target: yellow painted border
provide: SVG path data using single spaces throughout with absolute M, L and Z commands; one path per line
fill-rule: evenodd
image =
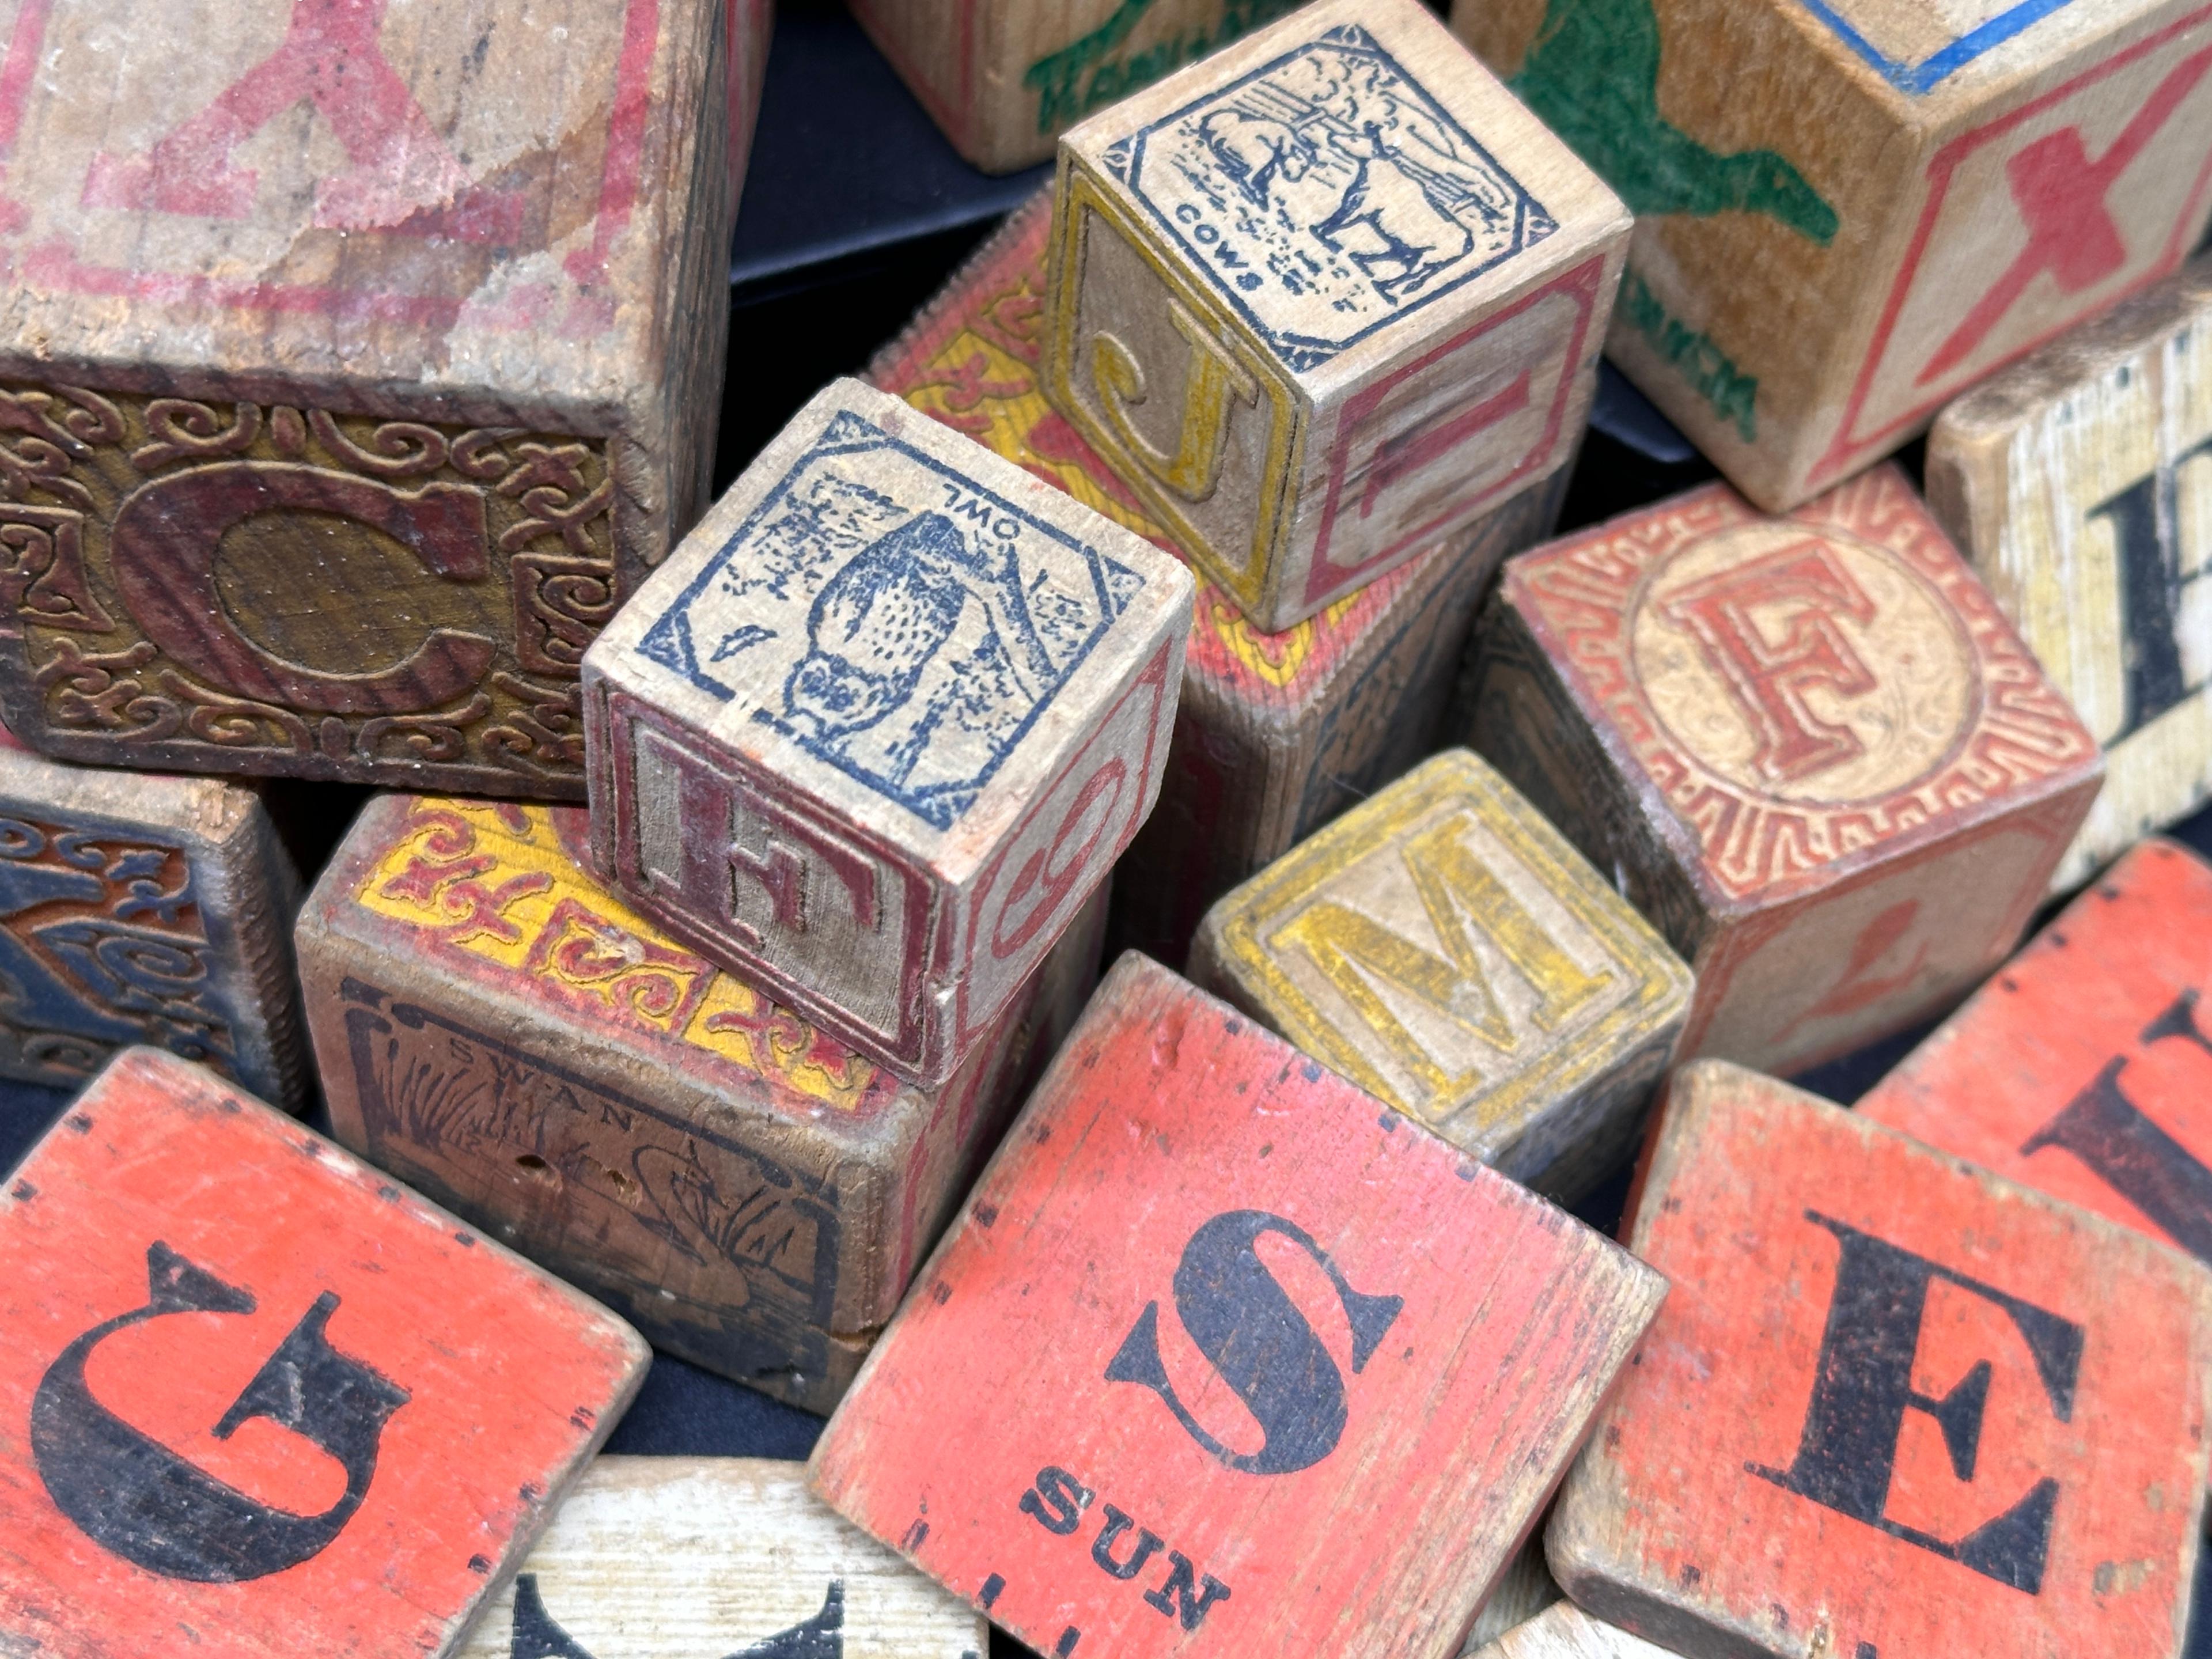
M 1323 829 L 1233 892 L 1219 936 L 1222 957 L 1235 966 L 1283 1036 L 1354 1083 L 1450 1138 L 1463 1113 L 1480 1106 L 1479 1129 L 1486 1134 L 1502 1125 L 1525 1125 L 1535 1112 L 1582 1088 L 1621 1055 L 1613 1044 L 1623 1035 L 1661 1028 L 1669 1013 L 1687 1010 L 1694 985 L 1692 975 L 1649 924 L 1598 876 L 1553 826 L 1485 763 L 1468 750 L 1447 750 Z M 1437 1116 L 1405 1107 L 1385 1079 L 1345 1042 L 1259 943 L 1261 926 L 1310 897 L 1322 884 L 1402 833 L 1409 825 L 1443 804 L 1471 807 L 1555 900 L 1594 934 L 1637 981 L 1628 998 L 1553 1058 Z
M 1064 156 L 1056 187 L 1048 295 L 1050 334 L 1042 367 L 1046 397 L 1145 501 L 1195 564 L 1235 598 L 1247 615 L 1261 611 L 1279 580 L 1290 543 L 1294 483 L 1301 477 L 1310 422 L 1300 391 L 1276 361 L 1260 350 L 1248 330 L 1215 302 L 1211 294 L 1176 270 L 1159 246 L 1086 168 Z M 1231 344 L 1237 360 L 1268 391 L 1273 405 L 1267 463 L 1259 493 L 1260 515 L 1246 561 L 1241 568 L 1228 565 L 1169 493 L 1159 489 L 1113 431 L 1091 417 L 1075 390 L 1077 277 L 1082 268 L 1083 237 L 1092 211 L 1126 241 L 1177 300 Z

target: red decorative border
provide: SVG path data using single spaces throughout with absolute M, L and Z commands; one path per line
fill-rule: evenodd
M 1953 175 L 1966 156 L 2084 86 L 2113 73 L 2212 17 L 2212 6 L 2176 21 L 2042 96 L 1950 141 L 1930 161 L 1929 196 L 1832 444 L 1808 478 L 1814 487 L 1844 475 L 1857 459 L 1919 423 L 1922 418 L 1957 394 L 1968 381 L 1954 383 L 1869 434 L 1852 437 L 1945 202 Z M 2177 270 L 2186 253 L 2186 233 L 2212 183 L 2212 153 L 2209 155 L 2185 199 L 2166 248 L 2139 277 L 2122 289 L 2099 296 L 2045 332 L 1967 378 L 1978 379 L 2047 343 L 2092 313 L 2104 310 Z
M 1318 528 L 1305 590 L 1306 603 L 1358 580 L 1360 574 L 1417 547 L 1429 546 L 1449 525 L 1467 520 L 1479 507 L 1527 478 L 1554 451 L 1573 394 L 1600 289 L 1607 257 L 1601 252 L 1371 384 L 1346 402 L 1337 423 L 1328 493 Z M 1339 566 L 1328 558 L 1328 550 L 1352 459 L 1350 437 L 1395 386 L 1554 295 L 1565 292 L 1575 297 L 1577 313 L 1559 379 L 1541 439 L 1512 471 L 1480 492 L 1465 499 L 1355 565 Z
M 1725 898 L 1771 897 L 1837 880 L 1875 854 L 1949 835 L 1990 815 L 1993 804 L 2014 793 L 2045 793 L 2053 779 L 2087 775 L 2098 763 L 2098 745 L 1893 465 L 1868 471 L 1778 521 L 1759 513 L 1724 485 L 1712 485 L 1509 563 L 1504 596 L 1525 620 L 1624 775 L 1663 802 L 1705 883 Z M 1893 553 L 1941 592 L 1969 637 L 1983 682 L 1979 715 L 1941 763 L 1911 783 L 1883 797 L 1842 803 L 1787 801 L 1755 793 L 1705 767 L 1674 741 L 1635 678 L 1629 631 L 1638 601 L 1654 574 L 1687 546 L 1735 525 L 1765 521 L 1826 527 Z
M 65 240 L 56 236 L 19 253 L 0 247 L 0 271 L 62 292 L 163 304 L 199 304 L 245 311 L 447 327 L 457 322 L 468 301 L 383 289 L 228 281 L 186 273 L 128 270 L 82 264 Z M 570 278 L 586 289 L 602 279 L 612 246 L 627 228 L 636 204 L 653 113 L 652 70 L 659 41 L 660 0 L 628 0 L 592 246 L 571 253 L 565 267 Z M 0 65 L 0 184 L 27 106 L 54 0 L 24 0 Z M 497 331 L 520 331 L 551 325 L 569 334 L 598 334 L 612 326 L 616 310 L 608 296 L 577 296 L 556 319 L 550 288 L 497 309 L 477 306 L 470 309 L 471 323 Z M 20 204 L 0 195 L 0 235 L 19 228 L 27 216 Z

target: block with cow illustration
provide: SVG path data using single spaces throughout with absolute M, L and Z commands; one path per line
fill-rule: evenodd
M 1583 425 L 1631 223 L 1619 200 L 1445 31 L 1419 0 L 1322 0 L 1088 119 L 1061 139 L 1044 371 L 1046 393 L 1194 562 L 1261 630 L 1285 629 L 1547 478 L 1570 459 Z
M 1916 1654 L 2126 1655 L 2179 1659 L 2200 1547 L 2212 1382 L 2212 1271 L 2140 1233 L 2030 1190 L 1773 1079 L 1716 1060 L 1676 1070 L 1621 1233 L 1626 1246 L 1668 1279 L 1672 1290 L 1565 1485 L 1546 1531 L 1547 1560 L 1571 1602 L 1685 1659 L 1899 1659 Z M 1565 1650 L 1625 1659 L 1646 1649 L 1587 1642 Z
M 1788 511 L 1912 439 L 1950 399 L 2002 367 L 2175 270 L 2200 240 L 2212 210 L 2212 6 L 2201 0 L 1455 0 L 1452 28 L 1617 191 L 1638 222 L 1606 352 L 1747 495 L 1770 511 Z
M 1199 1651 L 1450 1659 L 1530 1530 L 1667 1287 L 1613 1244 L 1149 960 L 1130 953 L 1112 971 L 815 1449 L 809 1481 L 830 1504 L 1039 1653 L 1154 1659 Z
M 592 1463 L 508 1589 L 492 1601 L 460 1659 L 979 1659 L 989 1648 L 985 1620 L 805 1492 L 801 1464 L 749 1458 L 607 1456 Z
M 1723 484 L 1692 491 L 1510 561 L 1477 629 L 1472 743 L 1608 875 L 1697 972 L 1698 988 L 1680 1049 L 1785 1073 L 1807 1067 L 1941 1012 L 1978 981 L 2017 942 L 2097 793 L 2103 763 L 2094 740 L 1895 467 L 1883 465 L 1786 516 L 1763 515 Z
M 881 391 L 843 380 L 819 393 L 769 447 L 595 644 L 584 662 L 594 865 L 629 902 L 827 1034 L 928 1091 L 945 1084 L 1098 887 L 1157 796 L 1173 721 L 1191 612 L 1192 578 L 1176 559 L 1078 501 Z
M 630 1403 L 650 1362 L 645 1342 L 611 1313 L 204 1067 L 145 1047 L 118 1054 L 11 1173 L 0 1196 L 0 1650 L 64 1659 L 204 1647 L 244 1659 L 339 1653 L 443 1659 L 461 1647 Z
M 1312 617 L 1272 635 L 1255 629 L 1214 581 L 1198 576 L 1180 701 L 1158 803 L 1121 863 L 1109 939 L 1168 963 L 1182 963 L 1207 904 L 1437 747 L 1474 611 L 1502 559 L 1542 539 L 1554 522 L 1571 469 L 1563 466 L 1543 484 L 1516 495 Z M 1051 200 L 1043 191 L 1022 208 L 870 367 L 869 380 L 1181 556 L 1179 549 L 1085 439 L 1038 392 Z
M 193 0 L 122 21 L 92 0 L 36 0 L 0 15 L 0 222 L 10 313 L 0 341 L 0 714 L 33 749 L 66 759 L 155 769 L 294 776 L 539 799 L 582 799 L 581 652 L 706 505 L 726 334 L 731 122 L 750 123 L 767 16 L 759 0 L 489 0 L 472 6 L 396 5 L 386 0 Z
M 614 1305 L 661 1348 L 805 1408 L 825 1413 L 839 1398 L 945 1220 L 1095 983 L 1106 895 L 1096 893 L 946 1084 L 928 1091 L 902 1082 L 646 920 L 585 866 L 588 830 L 582 809 L 386 794 L 371 801 L 324 872 L 298 927 L 301 973 L 335 1138 L 510 1246 Z
M 2019 1182 L 2146 1232 L 2212 1263 L 2212 1011 L 2198 1007 L 2212 987 L 2212 867 L 2179 844 L 2155 838 L 2138 845 L 2067 908 L 1965 1005 L 1859 1101 L 1863 1115 Z
M 310 1088 L 289 939 L 301 884 L 258 791 L 225 781 L 77 767 L 32 754 L 0 726 L 0 1078 L 70 1089 L 82 1085 L 119 1048 L 144 1043 L 202 1063 L 284 1109 L 301 1109 Z
M 1692 1000 L 1692 974 L 1652 928 L 1533 806 L 1474 753 L 1456 749 L 1434 757 L 1316 834 L 1221 900 L 1207 915 L 1192 957 L 1191 975 L 1359 1086 L 1510 1177 L 1567 1201 L 1617 1169 L 1633 1146 L 1644 1106 L 1666 1066 Z

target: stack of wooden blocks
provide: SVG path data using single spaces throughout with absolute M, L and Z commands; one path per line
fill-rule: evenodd
M 948 0 L 854 8 L 967 155 L 1059 171 L 859 379 L 828 385 L 708 506 L 729 240 L 769 29 L 758 0 L 301 1 L 267 21 L 204 0 L 129 30 L 78 0 L 24 0 L 0 59 L 0 1074 L 82 1087 L 0 1193 L 0 1652 L 560 1659 L 982 1659 L 998 1630 L 1054 1658 L 1231 1651 L 1305 1659 L 1899 1659 L 2182 1652 L 2212 1462 L 2212 865 L 2154 836 L 2212 793 L 2212 267 L 2183 264 L 2212 213 L 2212 12 L 2182 0 L 1920 1 L 1462 0 L 1448 26 L 1418 0 Z M 830 1419 L 809 1463 L 599 1456 L 656 1348 Z M 1553 538 L 1605 352 L 1730 480 Z M 1949 1014 L 1851 1113 L 1778 1080 Z M 303 884 L 286 779 L 380 789 Z M 1568 1213 L 1636 1161 L 1617 1240 Z

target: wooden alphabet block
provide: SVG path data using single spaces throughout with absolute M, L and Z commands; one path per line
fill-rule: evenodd
M 1999 1653 L 2035 1659 L 2094 1653 L 2169 1656 L 2180 1653 L 2198 1547 L 2212 1384 L 2212 1272 L 2137 1234 L 1992 1176 L 1814 1097 L 1723 1062 L 1699 1062 L 1677 1070 L 1623 1231 L 1627 1247 L 1667 1277 L 1674 1290 L 1563 1490 L 1546 1535 L 1550 1566 L 1570 1600 L 1689 1659 Z
M 89 1079 L 118 1048 L 145 1043 L 201 1063 L 293 1112 L 305 1105 L 308 1082 L 289 939 L 299 880 L 255 792 L 213 780 L 96 770 L 42 759 L 0 727 L 0 1078 L 74 1089 Z
M 1199 575 L 1175 731 L 1158 805 L 1124 855 L 1115 900 L 1114 940 L 1171 963 L 1183 961 L 1204 908 L 1223 893 L 1436 747 L 1474 611 L 1501 559 L 1543 538 L 1555 521 L 1569 468 L 1310 617 L 1274 635 L 1255 630 L 1223 589 Z M 1024 206 L 870 368 L 870 380 L 1173 553 L 1184 556 L 1067 421 L 1044 402 L 1037 386 L 1052 205 L 1048 192 Z
M 1527 1621 L 1500 1633 L 1491 1643 L 1469 1655 L 1468 1659 L 1668 1659 L 1666 1650 L 1614 1626 L 1604 1624 L 1569 1602 L 1555 1601 Z
M 1058 134 L 1088 115 L 1304 3 L 1304 0 L 1059 0 L 1042 7 L 1022 0 L 848 0 L 856 18 L 963 156 L 986 173 L 1006 173 L 1051 158 Z
M 1334 822 L 1224 897 L 1206 915 L 1192 956 L 1191 975 L 1359 1087 L 1420 1121 L 1462 1150 L 1536 1190 L 1571 1201 L 1617 1168 L 1632 1149 L 1644 1108 L 1666 1066 L 1692 998 L 1692 975 L 1647 923 L 1531 805 L 1476 756 L 1460 749 L 1438 755 Z
M 774 24 L 774 0 L 726 0 L 726 29 L 729 43 L 726 165 L 732 228 L 748 170 L 750 149 L 763 93 Z
M 578 1483 L 511 1588 L 496 1598 L 464 1652 L 465 1659 L 674 1659 L 728 1654 L 735 1659 L 975 1659 L 988 1651 L 988 1626 L 981 1618 L 805 1492 L 802 1465 L 752 1459 L 617 1456 L 598 1459 Z
M 1073 1021 L 1096 977 L 1105 895 L 1095 896 L 948 1083 L 931 1091 L 901 1083 L 636 915 L 582 865 L 588 831 L 581 809 L 384 795 L 369 803 L 310 896 L 298 931 L 301 969 L 335 1138 L 522 1253 L 608 1301 L 664 1349 L 812 1411 L 830 1410 L 1012 1112 Z
M 629 1403 L 650 1360 L 644 1342 L 614 1316 L 203 1068 L 149 1048 L 120 1054 L 12 1173 L 0 1210 L 0 1650 L 46 1659 L 100 1659 L 197 1646 L 242 1659 L 345 1653 L 366 1659 L 432 1659 L 454 1653 Z
M 1364 586 L 1563 467 L 1580 434 L 1631 221 L 1617 199 L 1455 43 L 1418 0 L 1322 0 L 1073 129 L 1060 144 L 1044 377 L 1046 393 L 1182 548 L 1261 630 L 1279 631 Z
M 1881 466 L 1785 517 L 1765 517 L 1721 484 L 1691 492 L 1512 561 L 1477 632 L 1474 744 L 1628 896 L 1697 972 L 1697 997 L 1680 1049 L 1784 1073 L 1811 1066 L 1939 1012 L 1993 968 L 2018 940 L 2096 793 L 2102 764 L 2094 741 L 1893 466 Z
M 2212 986 L 2212 867 L 2173 842 L 2153 839 L 2127 854 L 1858 1103 L 1863 1115 L 2012 1179 L 2152 1235 L 2212 1263 L 2212 1009 L 2197 1012 Z
M 1657 1277 L 1561 1212 L 1471 1160 L 1168 972 L 1133 953 L 1114 969 L 815 1450 L 809 1480 L 832 1505 L 1041 1653 L 1152 1656 L 1198 1651 L 1426 1659 L 1455 1654 L 1480 1601 L 1507 1565 L 1665 1291 Z M 1447 1527 L 1407 1526 L 1412 1516 L 1450 1517 Z
M 2212 8 L 2200 0 L 1979 0 L 1965 7 L 1908 0 L 1455 0 L 1453 28 L 1623 197 L 1638 227 L 1606 352 L 1747 495 L 1771 511 L 1788 511 L 1914 437 L 1950 398 L 2006 363 L 2175 269 L 2200 238 L 2212 208 Z
M 2075 887 L 2146 833 L 2184 817 L 2212 796 L 2212 590 L 2198 586 L 2212 566 L 2212 258 L 2100 319 L 2083 326 L 1952 404 L 1936 422 L 1928 446 L 1929 504 L 2106 751 L 2106 782 L 2089 819 L 2053 878 L 2057 890 Z
M 1491 1644 L 1511 1632 L 1521 1629 L 1560 1600 L 1559 1589 L 1549 1575 L 1540 1534 L 1522 1547 L 1478 1613 L 1462 1647 L 1463 1659 L 1498 1659 Z
M 123 25 L 96 0 L 35 0 L 2 21 L 0 249 L 11 298 L 0 349 L 0 711 L 33 748 L 76 761 L 581 799 L 580 663 L 584 647 L 705 505 L 727 325 L 729 0 L 511 0 L 389 7 L 380 0 L 186 0 Z
M 1192 580 L 1174 559 L 1075 500 L 878 391 L 843 380 L 820 393 L 761 456 L 597 643 L 585 661 L 594 864 L 633 902 L 827 1033 L 929 1091 L 947 1081 L 1100 884 L 1158 795 L 1190 621 Z

